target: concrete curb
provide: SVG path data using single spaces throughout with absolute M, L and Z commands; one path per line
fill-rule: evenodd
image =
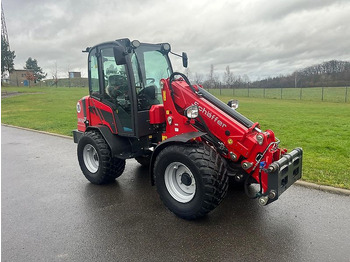
M 298 180 L 295 184 L 301 186 L 308 188 L 313 189 L 324 191 L 336 194 L 350 196 L 350 190 L 340 188 L 336 188 L 331 186 L 320 185 L 308 182 Z
M 304 187 L 328 192 L 336 194 L 350 196 L 350 190 L 339 188 L 332 187 L 330 186 L 320 185 L 308 182 L 298 180 L 295 184 Z M 27 128 L 21 127 L 5 124 L 2 123 L 1 125 L 13 128 L 16 128 L 28 131 L 36 132 L 44 134 L 63 138 L 68 139 L 73 139 L 72 137 L 43 131 L 35 130 Z
M 6 126 L 7 127 L 20 129 L 28 131 L 40 133 L 53 136 L 59 137 L 67 139 L 71 139 L 72 141 L 73 137 L 68 136 L 59 134 L 52 133 L 44 131 L 36 130 L 28 128 L 21 127 L 17 126 L 9 125 L 10 124 L 5 124 L 1 123 L 2 126 Z

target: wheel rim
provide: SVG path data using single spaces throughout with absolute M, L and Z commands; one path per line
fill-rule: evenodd
M 99 158 L 98 154 L 96 150 L 91 144 L 86 144 L 83 150 L 83 155 L 84 163 L 89 172 L 94 173 L 96 173 L 99 167 Z
M 171 196 L 177 201 L 182 203 L 186 203 L 192 200 L 195 194 L 196 190 L 196 184 L 195 179 L 192 173 L 188 167 L 182 163 L 178 162 L 174 162 L 169 164 L 165 171 L 164 177 L 165 179 L 165 184 L 168 191 Z

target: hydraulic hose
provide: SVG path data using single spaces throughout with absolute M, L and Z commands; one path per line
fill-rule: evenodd
M 174 79 L 176 75 L 177 75 L 181 76 L 184 80 L 189 86 L 194 93 L 198 93 L 197 92 L 193 86 L 191 84 L 189 80 L 186 75 L 183 74 L 178 72 L 175 72 L 171 74 L 169 80 L 169 87 L 172 92 L 173 92 L 172 86 L 172 82 L 176 79 Z

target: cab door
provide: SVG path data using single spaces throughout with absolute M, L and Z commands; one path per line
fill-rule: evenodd
M 154 128 L 150 123 L 150 116 L 149 116 L 152 105 L 162 104 L 162 97 L 161 93 L 160 80 L 168 78 L 173 73 L 166 53 L 162 53 L 161 49 L 158 45 L 141 44 L 138 48 L 134 49 L 131 55 L 131 62 L 136 95 L 137 104 L 135 121 L 137 130 L 137 136 L 139 137 L 151 135 L 154 133 Z
M 103 110 L 103 106 L 94 105 L 99 111 L 99 116 L 109 123 L 112 128 L 112 132 L 125 136 L 135 136 L 134 111 L 132 99 L 133 96 L 131 86 L 132 86 L 128 72 L 127 65 L 117 65 L 115 61 L 113 50 L 113 45 L 103 45 L 97 47 L 95 51 L 90 52 L 89 67 L 90 85 L 90 95 L 98 99 L 95 104 L 101 103 L 108 106 L 112 110 Z M 113 130 L 113 126 L 116 126 L 116 130 Z M 98 63 L 94 65 L 94 61 Z M 96 78 L 98 75 L 98 81 Z

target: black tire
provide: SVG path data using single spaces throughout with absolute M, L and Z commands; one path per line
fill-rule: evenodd
M 114 180 L 122 174 L 125 168 L 125 160 L 112 157 L 111 151 L 108 145 L 104 139 L 98 131 L 93 130 L 85 133 L 83 137 L 79 140 L 78 147 L 77 151 L 79 164 L 84 175 L 91 183 L 96 184 L 105 184 L 113 182 Z
M 172 145 L 167 147 L 160 152 L 156 159 L 154 168 L 155 182 L 159 196 L 167 208 L 179 217 L 186 219 L 195 219 L 205 215 L 217 207 L 226 195 L 228 188 L 228 178 L 227 174 L 226 163 L 218 153 L 211 147 L 202 143 L 197 144 L 183 145 Z
M 136 161 L 144 167 L 149 167 L 151 159 L 151 155 L 146 155 L 148 156 L 140 156 L 135 158 Z

